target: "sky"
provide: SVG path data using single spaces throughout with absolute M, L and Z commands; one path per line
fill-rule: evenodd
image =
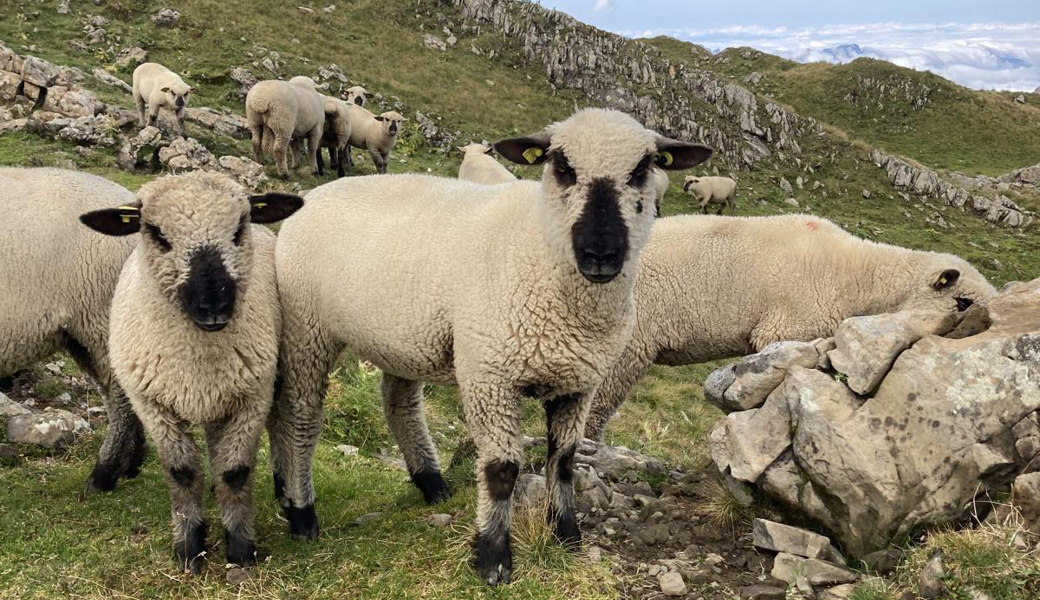
M 749 0 L 733 2 L 705 2 L 690 0 L 539 0 L 541 5 L 563 11 L 586 23 L 630 37 L 666 35 L 700 44 L 713 51 L 735 46 L 749 46 L 801 62 L 814 61 L 845 62 L 863 56 L 887 60 L 901 66 L 933 72 L 971 88 L 1032 91 L 1040 85 L 1040 0 L 890 0 L 809 2 L 802 0 Z

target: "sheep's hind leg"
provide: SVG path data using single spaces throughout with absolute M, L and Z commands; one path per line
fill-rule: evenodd
M 272 152 L 277 168 L 278 173 L 281 178 L 285 179 L 289 179 L 289 170 L 287 164 L 287 160 L 290 149 L 290 138 L 276 133 L 274 139 Z
M 263 428 L 264 415 L 261 410 L 239 412 L 225 421 L 207 424 L 205 429 L 213 482 L 225 532 L 227 562 L 243 566 L 256 564 L 255 531 L 254 526 L 255 514 L 253 496 L 253 482 L 258 441 Z
M 426 421 L 424 411 L 422 382 L 403 379 L 384 372 L 381 385 L 385 415 L 389 426 L 403 454 L 412 480 L 422 494 L 428 505 L 449 499 L 451 493 L 442 476 L 437 452 L 430 435 Z
M 585 418 L 593 399 L 590 395 L 573 394 L 553 398 L 544 402 L 547 424 L 547 456 L 546 469 L 547 491 L 549 501 L 548 520 L 558 540 L 566 546 L 580 546 L 581 537 L 576 518 L 573 482 L 574 458 L 578 443 L 582 438 Z
M 473 563 L 479 577 L 489 585 L 508 584 L 511 578 L 512 560 L 510 533 L 512 517 L 512 497 L 522 457 L 520 406 L 520 396 L 500 386 L 484 385 L 462 386 L 464 413 L 478 449 L 476 467 L 478 499 Z
M 320 176 L 324 176 L 324 170 L 317 160 L 317 156 L 320 150 L 322 136 L 323 132 L 322 127 L 315 127 L 309 134 L 307 142 L 307 148 L 309 155 L 310 164 L 313 174 Z

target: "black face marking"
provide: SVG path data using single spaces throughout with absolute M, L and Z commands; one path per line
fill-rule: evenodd
M 227 486 L 233 490 L 241 490 L 245 485 L 251 473 L 251 468 L 247 466 L 243 465 L 227 471 L 222 474 L 222 479 Z
M 354 103 L 359 106 L 363 106 L 364 102 L 363 98 L 360 96 L 358 96 L 354 98 Z
M 160 228 L 153 224 L 149 223 L 145 225 L 145 229 L 148 235 L 158 247 L 162 253 L 168 252 L 172 249 L 172 245 L 164 236 Z
M 191 487 L 194 482 L 196 474 L 192 468 L 188 467 L 184 468 L 176 467 L 169 470 L 172 479 L 183 488 Z
M 241 246 L 249 223 L 248 219 L 248 215 L 242 215 L 239 226 L 234 235 L 233 239 L 233 243 L 237 246 Z
M 233 531 L 229 530 L 225 532 L 225 544 L 226 548 L 227 562 L 241 566 L 250 566 L 255 565 L 257 561 L 255 544 L 253 540 L 245 537 L 241 531 Z
M 183 309 L 198 327 L 206 331 L 219 331 L 227 325 L 232 318 L 236 295 L 236 283 L 229 275 L 224 265 L 219 252 L 213 247 L 206 246 L 194 251 L 189 262 L 189 275 L 180 290 Z
M 648 155 L 641 160 L 633 171 L 632 171 L 628 180 L 628 186 L 635 188 L 641 188 L 645 186 L 649 172 L 649 168 L 653 157 Z
M 594 283 L 606 283 L 611 281 L 620 273 L 626 259 L 628 250 L 628 231 L 621 215 L 618 191 L 609 179 L 599 178 L 591 182 L 586 203 L 582 213 L 578 220 L 572 227 L 572 244 L 579 270 L 586 279 Z
M 439 471 L 430 470 L 416 473 L 411 476 L 412 481 L 422 494 L 426 503 L 431 505 L 440 502 L 445 501 L 451 498 L 451 492 Z
M 182 96 L 178 96 L 176 100 L 176 104 L 179 108 L 184 106 L 186 102 L 184 97 Z
M 974 304 L 974 301 L 970 299 L 961 297 L 957 297 L 955 300 L 957 304 L 957 310 L 960 312 L 964 312 Z
M 316 540 L 319 535 L 319 527 L 314 505 L 313 503 L 301 508 L 290 506 L 283 507 L 283 512 L 290 525 L 290 534 L 292 538 L 303 540 Z
M 557 184 L 564 188 L 569 187 L 575 184 L 577 180 L 576 171 L 570 166 L 565 154 L 561 151 L 556 150 L 551 152 L 551 160 L 553 164 L 553 174 Z
M 390 135 L 396 135 L 398 132 L 399 128 L 399 124 L 395 121 L 391 121 L 389 127 L 389 131 Z
M 486 465 L 484 471 L 489 493 L 493 500 L 502 501 L 508 501 L 512 494 L 517 479 L 519 474 L 519 467 L 515 462 L 509 461 L 504 462 L 497 460 L 493 460 Z

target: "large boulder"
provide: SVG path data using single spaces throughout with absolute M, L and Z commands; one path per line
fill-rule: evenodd
M 963 320 L 940 315 L 901 314 L 853 319 L 841 325 L 829 356 L 833 371 L 823 361 L 814 369 L 778 359 L 775 364 L 763 364 L 759 354 L 715 377 L 736 386 L 735 371 L 769 373 L 776 367 L 784 378 L 763 400 L 762 388 L 744 404 L 755 408 L 730 413 L 709 436 L 712 456 L 722 473 L 757 487 L 828 528 L 851 556 L 859 558 L 903 538 L 920 526 L 957 521 L 977 494 L 1005 490 L 1015 475 L 1030 466 L 1040 447 L 1040 280 L 1007 287 L 1001 294 L 969 311 Z M 1023 480 L 1020 487 L 1026 490 L 1033 480 Z M 725 398 L 727 388 L 712 392 Z
M 78 434 L 91 432 L 91 427 L 88 422 L 67 411 L 56 409 L 48 409 L 44 412 L 18 415 L 9 418 L 7 426 L 7 438 L 9 442 L 16 444 L 37 445 L 49 448 L 57 448 L 69 445 L 75 441 Z

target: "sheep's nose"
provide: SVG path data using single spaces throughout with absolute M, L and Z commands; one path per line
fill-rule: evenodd
M 360 97 L 356 97 L 354 101 L 356 105 L 362 106 L 363 104 L 363 99 Z

